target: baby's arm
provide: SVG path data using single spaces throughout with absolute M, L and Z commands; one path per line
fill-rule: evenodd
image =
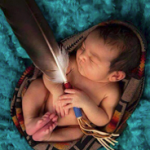
M 86 115 L 90 121 L 94 124 L 98 126 L 103 126 L 107 124 L 111 119 L 115 108 L 118 103 L 118 102 L 120 98 L 120 94 L 117 89 L 112 89 L 114 90 L 111 90 L 107 96 L 108 97 L 106 97 L 101 101 L 101 105 L 98 107 L 92 100 L 87 102 L 87 104 L 82 107 L 83 110 Z
M 58 97 L 64 93 L 63 86 L 63 85 L 59 83 L 60 84 L 56 83 L 55 83 L 49 80 L 47 76 L 44 74 L 43 73 L 43 77 L 41 78 L 43 78 L 43 82 L 45 86 L 48 90 L 53 96 L 53 100 L 56 101 Z
M 43 81 L 45 86 L 52 95 L 53 97 L 53 106 L 56 107 L 56 110 L 59 116 L 60 114 L 61 116 L 62 117 L 69 114 L 69 109 L 65 109 L 65 110 L 60 106 L 58 105 L 57 101 L 59 96 L 63 95 L 64 93 L 64 91 L 63 84 L 59 83 L 55 83 L 49 80 L 47 75 L 45 74 L 43 74 L 42 79 L 43 77 Z M 71 67 L 72 57 L 70 57 L 69 64 L 66 71 L 66 75 L 70 72 L 72 68 Z
M 55 83 L 51 81 L 47 78 L 49 78 L 46 74 L 42 74 L 44 75 L 42 76 L 45 87 L 51 92 L 51 95 L 52 93 L 54 97 L 55 97 L 57 98 L 53 101 L 57 100 L 57 99 L 60 95 L 64 94 L 64 91 L 63 84 L 59 83 Z M 71 68 L 71 58 L 73 57 L 70 57 L 70 59 L 68 67 L 66 71 L 66 75 L 67 74 L 70 72 Z
M 44 74 L 43 75 L 43 81 L 45 86 L 48 90 L 52 96 L 53 102 L 53 107 L 54 107 L 56 111 L 59 116 L 64 117 L 66 115 L 68 115 L 69 111 L 70 110 L 64 110 L 62 107 L 57 104 L 58 98 L 60 96 L 64 94 L 63 84 L 58 83 L 54 83 L 47 79 L 49 78 Z

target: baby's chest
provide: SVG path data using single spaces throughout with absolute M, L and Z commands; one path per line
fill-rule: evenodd
M 99 88 L 95 85 L 87 82 L 87 80 L 85 83 L 85 80 L 80 78 L 80 80 L 78 77 L 74 78 L 75 77 L 68 77 L 68 81 L 70 82 L 74 89 L 75 88 L 76 88 L 83 91 L 84 92 L 89 96 L 91 100 L 95 102 L 97 106 L 98 106 L 104 97 L 104 95 L 102 91 L 97 89 Z

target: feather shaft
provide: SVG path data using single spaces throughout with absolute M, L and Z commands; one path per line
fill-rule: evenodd
M 45 74 L 47 75 L 48 79 L 54 82 L 61 83 L 66 82 L 66 68 L 68 65 L 68 58 L 67 53 L 63 53 L 66 51 L 60 49 L 56 41 L 52 31 L 40 10 L 34 0 L 0 0 L 0 6 L 4 13 L 6 17 L 8 22 L 12 28 L 14 33 L 18 39 L 21 45 L 25 50 L 33 62 L 35 66 Z M 55 71 L 50 71 L 50 70 L 54 70 Z M 65 55 L 65 59 L 63 59 L 64 57 Z
M 63 66 L 61 67 L 59 63 L 58 59 L 51 46 L 45 34 L 44 33 L 44 32 L 41 27 L 39 23 L 34 14 L 30 8 L 28 4 L 27 3 L 28 9 L 29 9 L 31 13 L 39 28 L 45 40 L 45 42 L 46 42 L 49 49 L 53 56 L 59 70 L 61 75 L 62 75 L 63 82 L 66 83 L 67 83 L 67 79 L 65 73 L 64 71 L 63 73 L 62 67 L 65 68 L 65 66 Z M 59 49 L 60 52 L 59 53 L 61 56 L 61 50 Z M 56 38 L 52 37 L 50 37 L 54 39 Z

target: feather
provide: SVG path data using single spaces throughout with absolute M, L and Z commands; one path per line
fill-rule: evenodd
M 56 60 L 58 63 L 58 67 L 59 65 L 61 69 L 57 69 L 57 68 L 56 66 L 56 70 L 52 71 L 50 69 L 51 74 L 51 78 L 49 78 L 47 79 L 53 81 L 51 82 L 60 83 L 66 83 L 67 81 L 66 75 L 63 73 L 66 73 L 68 65 L 69 65 L 69 56 L 65 49 L 64 50 L 63 46 L 61 50 L 63 51 L 59 51 L 59 55 L 58 53 Z M 49 70 L 46 70 L 47 73 Z
M 1 0 L 0 2 L 0 6 L 3 11 L 8 22 L 12 28 L 21 45 L 25 50 L 26 51 L 36 67 L 46 74 L 49 80 L 59 83 L 67 82 L 66 76 L 66 72 L 68 65 L 69 61 L 69 57 L 67 52 L 63 49 L 64 48 L 60 49 L 50 28 L 47 22 L 43 16 L 37 5 L 34 0 Z M 19 16 L 18 14 L 19 11 Z

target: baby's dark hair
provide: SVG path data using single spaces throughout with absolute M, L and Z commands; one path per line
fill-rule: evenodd
M 99 26 L 95 29 L 93 29 L 99 32 L 100 39 L 101 38 L 102 38 L 106 44 L 117 47 L 120 51 L 120 53 L 118 57 L 111 62 L 109 74 L 110 73 L 114 71 L 122 71 L 126 73 L 126 78 L 130 78 L 131 74 L 131 71 L 139 65 L 140 61 L 141 51 L 141 47 L 140 42 L 136 35 L 132 30 L 125 26 L 120 24 L 108 24 L 104 26 Z

